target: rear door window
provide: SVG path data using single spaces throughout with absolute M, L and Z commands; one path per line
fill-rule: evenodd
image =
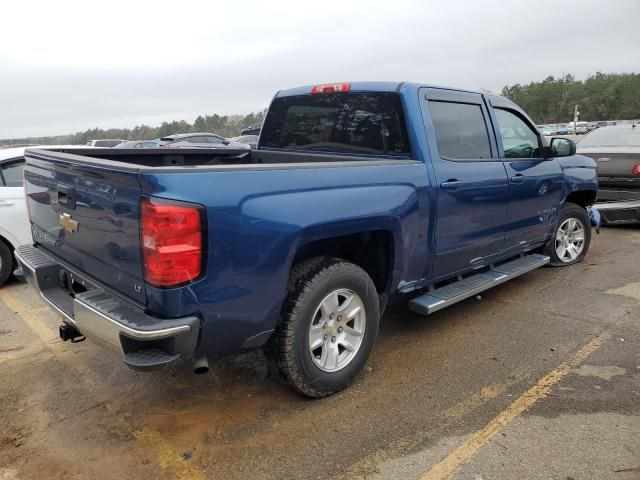
M 360 154 L 401 156 L 411 156 L 403 109 L 399 95 L 392 93 L 343 93 L 338 94 L 304 95 L 276 98 L 272 103 L 261 132 L 260 147 L 299 150 Z
M 454 160 L 488 160 L 492 158 L 487 128 L 480 105 L 463 103 L 458 103 L 435 100 L 430 100 L 429 107 L 434 125 L 439 153 L 442 158 Z

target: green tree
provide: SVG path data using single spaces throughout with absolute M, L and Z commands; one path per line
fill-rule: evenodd
M 526 85 L 517 84 L 503 87 L 502 94 L 521 106 L 538 123 L 562 123 L 572 121 L 575 104 L 580 105 L 581 119 L 589 121 L 635 119 L 640 118 L 640 74 L 606 74 L 599 72 L 582 81 L 576 81 L 574 76 L 570 74 L 558 79 L 550 76 L 540 82 L 532 82 Z

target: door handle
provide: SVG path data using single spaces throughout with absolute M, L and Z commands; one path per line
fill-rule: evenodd
M 525 176 L 521 174 L 518 174 L 511 177 L 511 182 L 514 183 L 523 183 L 525 179 Z
M 0 207 L 6 207 L 13 206 L 15 202 L 7 200 L 0 200 Z
M 460 181 L 455 179 L 451 179 L 441 183 L 440 186 L 443 189 L 447 189 L 454 190 L 459 188 L 464 184 Z

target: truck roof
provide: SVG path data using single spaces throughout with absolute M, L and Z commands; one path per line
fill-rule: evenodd
M 483 94 L 482 92 L 466 89 L 457 88 L 438 85 L 399 81 L 360 81 L 356 82 L 333 82 L 336 83 L 350 83 L 350 92 L 398 92 L 402 88 L 408 88 L 417 90 L 419 88 L 437 88 L 463 92 L 472 93 Z M 289 89 L 281 90 L 276 93 L 275 97 L 281 97 L 310 94 L 313 84 Z M 485 95 L 498 96 L 494 94 L 487 94 Z

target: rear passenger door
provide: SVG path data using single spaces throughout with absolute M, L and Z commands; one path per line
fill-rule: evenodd
M 500 156 L 503 160 L 509 180 L 509 195 L 505 247 L 520 250 L 543 241 L 556 217 L 562 193 L 563 179 L 562 171 L 558 161 L 552 158 L 547 159 L 543 158 L 543 144 L 539 133 L 533 124 L 521 110 L 510 102 L 502 98 L 491 98 L 490 103 Z
M 436 211 L 434 279 L 472 267 L 483 265 L 488 257 L 497 253 L 503 248 L 507 207 L 508 185 L 505 167 L 498 157 L 495 139 L 491 132 L 488 111 L 481 95 L 434 88 L 427 88 L 422 100 L 424 121 L 429 141 L 429 147 L 436 181 L 437 203 Z

